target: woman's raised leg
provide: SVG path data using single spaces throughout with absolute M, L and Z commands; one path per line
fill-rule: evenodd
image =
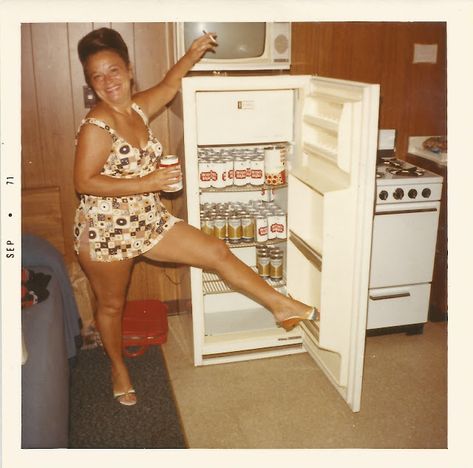
M 278 292 L 243 262 L 233 255 L 224 242 L 206 234 L 184 222 L 180 222 L 175 224 L 157 245 L 143 255 L 153 260 L 177 263 L 182 263 L 210 270 L 216 271 L 232 288 L 249 296 L 270 310 L 279 322 L 293 316 L 305 316 L 313 309 Z
M 111 375 L 114 395 L 121 393 L 124 394 L 118 398 L 119 402 L 125 405 L 131 405 L 136 403 L 136 397 L 134 393 L 129 391 L 133 388 L 127 368 L 123 358 L 122 349 L 122 316 L 126 300 L 126 295 L 134 259 L 109 262 L 97 262 L 90 259 L 87 248 L 81 248 L 79 255 L 79 261 L 93 288 L 97 301 L 96 324 L 101 336 L 102 342 L 111 362 Z

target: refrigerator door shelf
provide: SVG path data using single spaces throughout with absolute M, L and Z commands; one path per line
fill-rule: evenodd
M 287 291 L 293 298 L 319 308 L 321 316 L 318 326 L 306 322 L 302 324 L 304 347 L 319 365 L 352 409 L 358 412 L 360 408 L 369 276 L 375 180 L 379 86 L 313 77 L 300 104 L 303 115 L 301 128 L 296 134 L 296 141 L 288 184 L 288 229 L 290 233 L 287 249 Z

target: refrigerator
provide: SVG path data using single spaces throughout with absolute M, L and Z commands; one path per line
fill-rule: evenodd
M 243 294 L 233 291 L 214 273 L 191 267 L 191 282 L 194 362 L 197 366 L 263 358 L 306 352 L 310 355 L 352 410 L 360 411 L 367 312 L 375 183 L 379 96 L 379 85 L 306 75 L 273 75 L 269 76 L 194 76 L 184 78 L 182 84 L 186 190 L 186 198 L 189 224 L 202 228 L 202 207 L 222 203 L 263 204 L 270 201 L 286 213 L 286 238 L 269 240 L 283 251 L 283 280 L 273 284 L 279 291 L 320 310 L 321 318 L 316 322 L 304 321 L 290 332 L 278 327 L 269 311 Z M 269 148 L 284 148 L 285 181 L 277 185 L 201 187 L 199 159 L 209 152 L 214 155 L 242 150 L 251 155 L 264 153 Z M 257 242 L 229 243 L 232 252 L 255 270 Z

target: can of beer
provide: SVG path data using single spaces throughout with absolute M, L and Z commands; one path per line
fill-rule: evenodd
M 282 210 L 276 210 L 275 214 L 276 218 L 276 233 L 278 234 L 275 236 L 279 239 L 286 239 L 287 237 L 287 224 L 286 213 Z
M 277 238 L 277 217 L 275 213 L 271 211 L 272 212 L 267 212 L 268 232 L 268 240 L 271 240 Z
M 251 215 L 247 214 L 243 214 L 241 217 L 242 233 L 242 241 L 245 242 L 250 243 L 248 242 L 253 242 L 255 238 L 255 230 L 254 219 Z
M 227 235 L 227 222 L 225 216 L 224 216 L 220 214 L 215 217 L 214 222 L 214 236 L 218 238 L 218 239 L 225 240 Z
M 233 156 L 229 155 L 229 156 L 225 158 L 226 168 L 226 186 L 228 186 L 233 185 L 234 169 L 234 163 Z
M 270 257 L 268 252 L 266 251 L 261 251 L 258 256 L 257 259 L 257 271 L 260 276 L 264 278 L 268 278 L 269 277 L 270 269 Z
M 240 156 L 236 156 L 234 162 L 234 176 L 233 181 L 234 185 L 239 186 L 243 186 L 247 184 L 247 164 L 245 158 Z
M 271 252 L 270 256 L 269 275 L 272 280 L 280 281 L 283 277 L 283 256 L 282 252 L 276 252 Z
M 265 242 L 268 240 L 268 220 L 266 216 L 261 214 L 257 214 L 255 218 L 255 230 L 256 242 L 260 243 Z
M 226 183 L 227 165 L 225 159 L 220 158 L 214 160 L 212 166 L 212 182 L 213 180 L 212 186 L 216 188 L 222 188 L 226 187 Z
M 251 159 L 250 185 L 257 186 L 263 185 L 265 180 L 264 175 L 264 157 L 256 156 Z
M 241 219 L 239 215 L 234 214 L 229 217 L 228 224 L 228 239 L 230 243 L 237 243 L 241 242 L 242 238 L 242 230 Z
M 167 155 L 160 158 L 160 167 L 170 167 L 175 166 L 180 168 L 180 165 L 178 156 L 174 155 Z M 182 176 L 179 181 L 171 185 L 169 189 L 162 191 L 164 192 L 173 193 L 183 189 Z
M 211 216 L 206 215 L 202 218 L 201 219 L 201 231 L 208 235 L 214 235 L 214 221 Z
M 198 162 L 199 188 L 209 188 L 211 185 L 211 163 L 207 157 L 201 157 Z

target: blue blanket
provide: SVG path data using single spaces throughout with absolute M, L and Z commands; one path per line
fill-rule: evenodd
M 73 291 L 65 264 L 62 255 L 47 241 L 37 236 L 25 233 L 22 237 L 22 267 L 48 266 L 53 272 L 61 288 L 65 332 L 67 353 L 69 358 L 75 357 L 77 353 L 77 339 L 80 335 L 80 318 Z

